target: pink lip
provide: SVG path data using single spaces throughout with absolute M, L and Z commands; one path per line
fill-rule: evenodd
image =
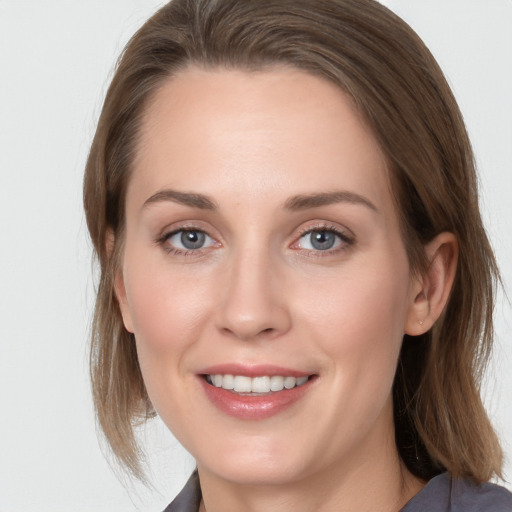
M 300 377 L 312 375 L 312 372 L 306 372 L 273 365 L 252 364 L 244 365 L 237 363 L 230 363 L 211 366 L 200 370 L 197 374 L 208 375 L 206 374 L 213 375 L 217 374 L 228 375 L 241 375 L 250 377 L 267 376 L 273 376 L 277 375 L 285 377 L 288 376 Z
M 204 375 L 208 374 L 212 375 L 217 374 L 243 375 L 252 377 L 277 375 L 298 377 L 312 375 L 308 373 L 274 366 L 261 365 L 251 366 L 232 365 L 228 364 L 210 367 L 201 372 L 198 376 L 200 382 L 207 397 L 217 409 L 228 415 L 239 419 L 252 420 L 261 420 L 278 414 L 289 408 L 308 392 L 316 378 L 312 377 L 304 385 L 288 390 L 284 389 L 280 391 L 258 396 L 244 395 L 213 386 L 205 380 Z

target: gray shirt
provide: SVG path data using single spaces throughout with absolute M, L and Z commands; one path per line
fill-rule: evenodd
M 468 480 L 462 479 L 454 479 L 446 472 L 430 480 L 425 487 L 404 506 L 399 512 L 512 512 L 512 494 L 503 487 L 489 483 L 485 483 L 478 485 Z M 201 499 L 201 492 L 197 472 L 194 472 L 183 489 L 173 502 L 163 512 L 197 512 Z

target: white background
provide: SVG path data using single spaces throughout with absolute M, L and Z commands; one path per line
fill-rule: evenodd
M 104 512 L 161 511 L 185 481 L 194 464 L 157 420 L 144 432 L 151 461 L 153 490 L 129 483 L 121 484 L 105 461 L 96 437 L 87 374 L 87 331 L 91 313 L 94 281 L 81 201 L 81 185 L 84 163 L 102 101 L 116 57 L 131 34 L 163 1 L 151 0 L 0 0 L 0 508 L 0 512 L 87 511 Z M 512 297 L 512 0 L 386 0 L 386 4 L 406 19 L 425 40 L 445 71 L 463 110 L 473 142 L 480 170 L 485 220 L 503 272 L 506 291 Z M 497 347 L 485 391 L 486 403 L 502 438 L 507 457 L 506 474 L 512 482 L 512 378 L 511 307 L 502 297 L 497 309 Z

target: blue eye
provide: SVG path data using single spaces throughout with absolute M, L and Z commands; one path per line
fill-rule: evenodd
M 302 249 L 320 251 L 326 251 L 338 248 L 343 242 L 348 243 L 349 239 L 341 234 L 331 229 L 316 229 L 307 232 L 300 237 L 298 246 Z
M 183 251 L 197 250 L 212 246 L 214 242 L 212 238 L 202 231 L 191 229 L 181 229 L 166 236 L 166 242 L 175 249 Z

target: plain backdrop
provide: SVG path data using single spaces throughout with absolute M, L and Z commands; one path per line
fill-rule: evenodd
M 104 457 L 96 435 L 87 374 L 87 333 L 92 311 L 94 276 L 81 202 L 81 186 L 84 163 L 104 94 L 118 54 L 135 29 L 164 2 L 152 0 L 0 0 L 0 512 L 83 512 L 160 511 L 172 500 L 195 465 L 157 419 L 141 433 L 147 444 L 152 488 L 117 478 Z M 512 295 L 512 0 L 388 0 L 384 2 L 413 26 L 430 48 L 445 71 L 463 111 L 474 145 L 481 177 L 481 197 L 486 224 L 502 270 L 506 290 Z M 491 416 L 502 437 L 507 458 L 506 477 L 512 482 L 512 378 L 511 307 L 502 294 L 497 309 L 497 347 L 483 394 Z

